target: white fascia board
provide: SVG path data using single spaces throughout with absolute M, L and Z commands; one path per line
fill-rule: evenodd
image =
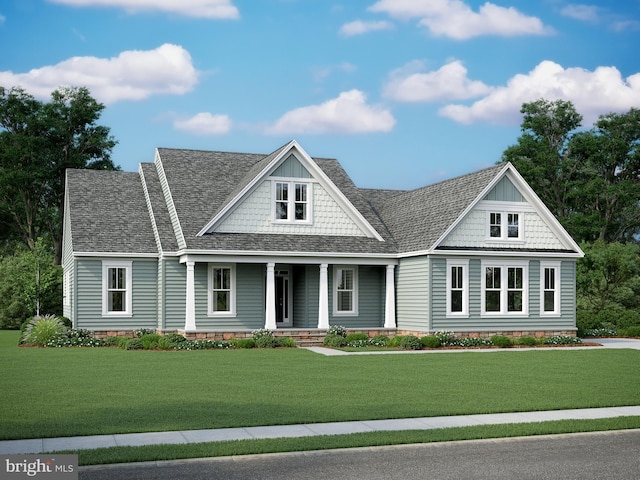
M 430 255 L 439 256 L 491 257 L 505 257 L 538 258 L 581 258 L 580 254 L 573 252 L 555 252 L 551 251 L 545 252 L 534 252 L 526 250 L 520 251 L 497 251 L 475 250 L 438 250 L 429 252 Z
M 89 257 L 102 258 L 153 258 L 157 259 L 161 256 L 157 253 L 146 253 L 124 252 L 73 252 L 73 258 L 85 258 Z
M 150 218 L 155 241 L 160 255 L 162 255 L 162 245 L 152 205 L 148 190 L 146 181 L 142 167 L 141 163 L 138 170 L 141 181 L 146 204 Z
M 331 263 L 366 265 L 395 265 L 399 262 L 393 255 L 373 254 L 355 254 L 351 253 L 339 254 L 334 253 L 300 252 L 248 252 L 226 251 L 182 251 L 179 256 L 181 264 L 188 261 L 201 262 L 254 263 L 263 263 L 314 264 Z
M 578 257 L 583 257 L 584 253 L 578 245 L 538 196 L 511 163 L 507 163 L 508 169 L 507 176 L 516 185 L 527 201 L 534 205 L 538 214 L 547 221 L 549 226 L 557 237 L 568 249 L 573 250 L 577 253 Z
M 256 185 L 265 178 L 266 174 L 271 170 L 274 165 L 282 159 L 285 153 L 289 152 L 296 142 L 293 140 L 283 148 L 281 150 L 279 154 L 274 157 L 270 163 L 266 166 L 230 201 L 223 207 L 221 211 L 198 232 L 196 236 L 199 237 L 205 235 L 214 225 L 227 216 L 227 215 L 245 195 L 255 188 Z

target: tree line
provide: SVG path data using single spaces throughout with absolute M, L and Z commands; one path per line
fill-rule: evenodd
M 577 266 L 578 326 L 582 329 L 640 325 L 640 110 L 632 107 L 628 112 L 603 114 L 589 130 L 582 127 L 583 118 L 570 101 L 541 99 L 522 105 L 521 133 L 516 143 L 505 150 L 500 161 L 512 163 L 586 253 Z M 85 87 L 66 87 L 55 90 L 48 102 L 38 100 L 20 88 L 0 88 L 0 328 L 14 328 L 36 313 L 62 313 L 62 274 L 60 269 L 64 210 L 65 172 L 67 168 L 119 170 L 110 158 L 116 143 L 107 126 L 97 124 L 105 106 L 96 101 Z

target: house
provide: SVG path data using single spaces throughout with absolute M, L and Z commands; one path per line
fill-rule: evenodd
M 237 335 L 258 329 L 323 331 L 331 325 L 372 332 L 424 334 L 441 330 L 455 331 L 459 336 L 575 334 L 576 259 L 583 255 L 580 249 L 511 164 L 502 164 L 411 191 L 364 189 L 356 187 L 336 159 L 311 158 L 295 140 L 268 155 L 158 148 L 153 163 L 141 163 L 138 172 L 67 170 L 63 241 L 64 313 L 75 326 L 104 334 L 146 328 L 211 338 L 231 331 Z

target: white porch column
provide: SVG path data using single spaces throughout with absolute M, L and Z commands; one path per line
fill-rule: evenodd
M 275 263 L 268 263 L 267 266 L 266 291 L 266 300 L 265 313 L 266 311 L 265 329 L 272 330 L 276 330 L 276 316 L 275 293 Z
M 185 331 L 196 331 L 195 310 L 195 281 L 194 272 L 195 262 L 187 261 L 186 264 L 187 271 L 186 284 L 186 298 L 185 321 Z
M 319 303 L 318 320 L 318 329 L 329 329 L 328 297 L 328 264 L 321 264 L 320 267 Z
M 386 270 L 386 285 L 385 308 L 385 319 L 384 328 L 396 328 L 395 301 L 395 265 L 387 265 Z

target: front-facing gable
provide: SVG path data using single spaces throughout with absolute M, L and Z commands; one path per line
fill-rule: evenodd
M 213 219 L 207 223 L 197 236 L 220 233 L 307 235 L 375 238 L 382 242 L 382 237 L 319 165 L 332 160 L 312 159 L 296 142 L 292 141 L 260 163 L 260 169 L 254 168 L 251 173 L 252 177 L 247 175 L 242 183 L 219 209 Z
M 502 170 L 487 187 L 447 231 L 437 243 L 436 248 L 441 250 L 454 249 L 510 251 L 557 252 L 581 255 L 581 250 L 511 164 L 506 164 Z

